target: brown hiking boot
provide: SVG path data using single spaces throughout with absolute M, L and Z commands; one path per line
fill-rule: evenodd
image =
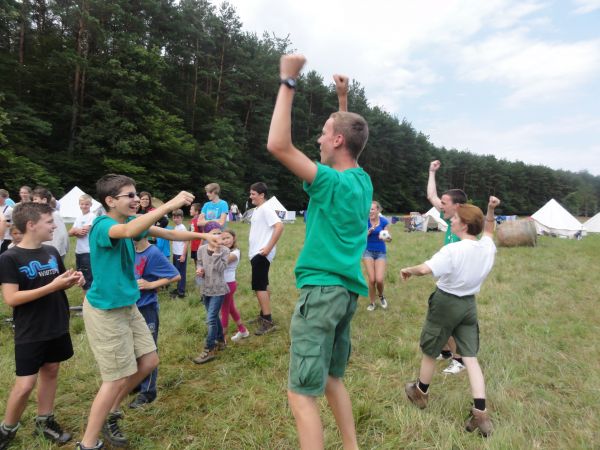
M 277 330 L 278 327 L 275 325 L 274 321 L 270 321 L 266 319 L 261 317 L 259 323 L 259 328 L 255 331 L 255 335 L 259 336 L 262 335 L 269 333 L 269 332 Z
M 405 391 L 407 396 L 409 400 L 419 408 L 422 409 L 426 408 L 428 401 L 428 393 L 424 393 L 419 389 L 417 381 L 412 383 L 407 383 L 405 386 Z
M 193 362 L 196 364 L 203 364 L 212 360 L 216 357 L 216 347 L 212 349 L 209 349 L 205 348 L 201 354 L 195 358 L 194 357 Z
M 483 437 L 487 437 L 491 434 L 493 430 L 493 426 L 489 416 L 487 409 L 482 411 L 472 407 L 470 416 L 465 423 L 466 431 L 471 432 L 475 431 L 478 427 L 480 432 Z
M 221 341 L 216 340 L 216 350 L 219 351 L 225 350 L 227 346 L 227 344 L 225 340 Z

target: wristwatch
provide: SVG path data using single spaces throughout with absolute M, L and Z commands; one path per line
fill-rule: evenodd
M 291 78 L 282 79 L 280 80 L 280 84 L 284 84 L 286 86 L 291 89 L 295 89 L 297 84 L 296 79 L 289 77 Z

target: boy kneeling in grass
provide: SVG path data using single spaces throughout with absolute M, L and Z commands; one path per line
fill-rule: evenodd
M 74 356 L 69 330 L 69 306 L 64 290 L 77 284 L 82 286 L 85 281 L 81 272 L 66 270 L 57 249 L 41 242 L 51 241 L 56 226 L 53 219 L 53 210 L 48 204 L 22 203 L 15 208 L 12 216 L 15 227 L 24 234 L 22 240 L 0 256 L 0 280 L 5 303 L 13 308 L 16 374 L 16 380 L 7 402 L 4 420 L 0 426 L 0 449 L 6 449 L 19 428 L 19 422 L 33 388 L 38 384 L 38 409 L 34 433 L 59 444 L 63 444 L 71 440 L 71 434 L 64 432 L 55 419 L 53 409 L 60 363 Z
M 194 196 L 183 191 L 161 206 L 138 217 L 134 217 L 140 202 L 133 179 L 122 175 L 108 174 L 97 181 L 97 194 L 108 214 L 96 218 L 89 235 L 91 264 L 94 282 L 84 301 L 83 313 L 88 341 L 100 369 L 102 384 L 92 404 L 86 430 L 82 440 L 76 447 L 81 450 L 103 448 L 103 442 L 97 439 L 101 430 L 105 438 L 112 446 L 123 447 L 128 446 L 128 440 L 120 430 L 118 422 L 123 416 L 120 406 L 123 399 L 158 366 L 158 359 L 155 343 L 147 324 L 136 305 L 140 293 L 134 270 L 135 253 L 133 238 L 150 236 L 173 240 L 190 240 L 200 238 L 220 242 L 219 237 L 185 231 L 169 230 L 153 226 L 161 218 L 172 211 L 192 203 Z

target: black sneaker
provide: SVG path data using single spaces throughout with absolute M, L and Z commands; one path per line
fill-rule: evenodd
M 258 330 L 255 331 L 255 335 L 259 335 L 258 336 L 266 334 L 272 331 L 273 331 L 277 330 L 277 326 L 275 325 L 274 321 L 270 321 L 266 319 L 261 317 L 260 319 L 259 326 Z
M 60 445 L 64 444 L 71 440 L 72 436 L 71 434 L 63 431 L 60 425 L 56 422 L 53 414 L 43 417 L 36 417 L 35 422 L 35 428 L 33 434 L 39 436 L 41 436 Z
M 128 440 L 122 432 L 119 427 L 118 420 L 123 419 L 123 413 L 120 411 L 110 412 L 106 421 L 103 426 L 102 431 L 105 438 L 107 442 L 111 445 L 115 447 L 126 447 L 128 444 Z
M 11 430 L 6 429 L 2 423 L 0 426 L 0 450 L 6 449 L 10 443 L 15 437 L 16 433 L 20 426 L 18 423 L 17 426 Z
M 103 441 L 102 440 L 98 440 L 97 444 L 93 447 L 87 447 L 83 446 L 80 442 L 77 442 L 76 445 L 75 450 L 99 450 L 104 449 Z
M 146 395 L 139 393 L 136 397 L 129 405 L 129 408 L 133 409 L 137 409 L 142 407 L 152 402 L 154 400 L 149 399 Z

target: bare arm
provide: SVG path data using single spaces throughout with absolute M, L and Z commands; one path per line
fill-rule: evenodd
M 155 209 L 137 217 L 128 223 L 115 225 L 110 228 L 109 233 L 109 237 L 115 239 L 132 238 L 138 236 L 153 226 L 160 218 L 174 210 L 191 204 L 194 198 L 193 195 L 182 190 L 177 196 Z
M 282 234 L 284 227 L 282 222 L 278 222 L 274 224 L 274 231 L 270 240 L 268 244 L 258 252 L 265 257 L 269 254 L 278 241 Z
M 14 307 L 22 305 L 33 301 L 57 291 L 67 289 L 75 285 L 80 284 L 83 278 L 82 273 L 70 269 L 57 277 L 50 283 L 37 289 L 27 290 L 19 290 L 18 284 L 6 283 L 2 283 L 2 292 L 5 303 L 9 306 Z
M 220 236 L 207 233 L 202 233 L 180 230 L 166 229 L 154 226 L 151 226 L 149 230 L 149 236 L 156 237 L 173 241 L 189 241 L 197 239 L 203 239 L 209 241 L 214 242 L 216 245 L 220 243 Z
M 500 200 L 494 196 L 490 196 L 488 206 L 488 208 L 485 219 L 485 223 L 483 232 L 483 236 L 493 237 L 494 232 L 496 224 L 494 212 L 496 207 L 500 204 Z
M 441 210 L 442 206 L 441 201 L 437 194 L 436 178 L 436 173 L 441 165 L 440 161 L 437 160 L 430 163 L 428 180 L 427 187 L 427 197 L 431 204 L 439 211 Z
M 142 278 L 137 280 L 138 288 L 141 290 L 153 290 L 167 285 L 171 283 L 179 281 L 182 278 L 179 274 L 171 278 L 161 278 L 152 282 L 150 282 Z
M 333 77 L 335 83 L 339 106 L 339 111 L 346 112 L 348 111 L 347 101 L 348 91 L 348 86 L 349 80 L 347 76 L 342 75 L 338 74 L 334 74 Z
M 291 111 L 294 94 L 294 90 L 281 83 L 279 90 L 270 126 L 267 147 L 268 151 L 287 168 L 297 176 L 309 183 L 313 182 L 317 172 L 317 165 L 293 145 L 291 138 Z M 282 55 L 280 62 L 280 75 L 282 79 L 292 78 L 297 79 L 305 61 L 304 55 Z
M 405 268 L 401 269 L 401 276 L 404 281 L 408 280 L 412 276 L 422 276 L 427 275 L 432 273 L 431 269 L 424 263 L 419 265 Z

